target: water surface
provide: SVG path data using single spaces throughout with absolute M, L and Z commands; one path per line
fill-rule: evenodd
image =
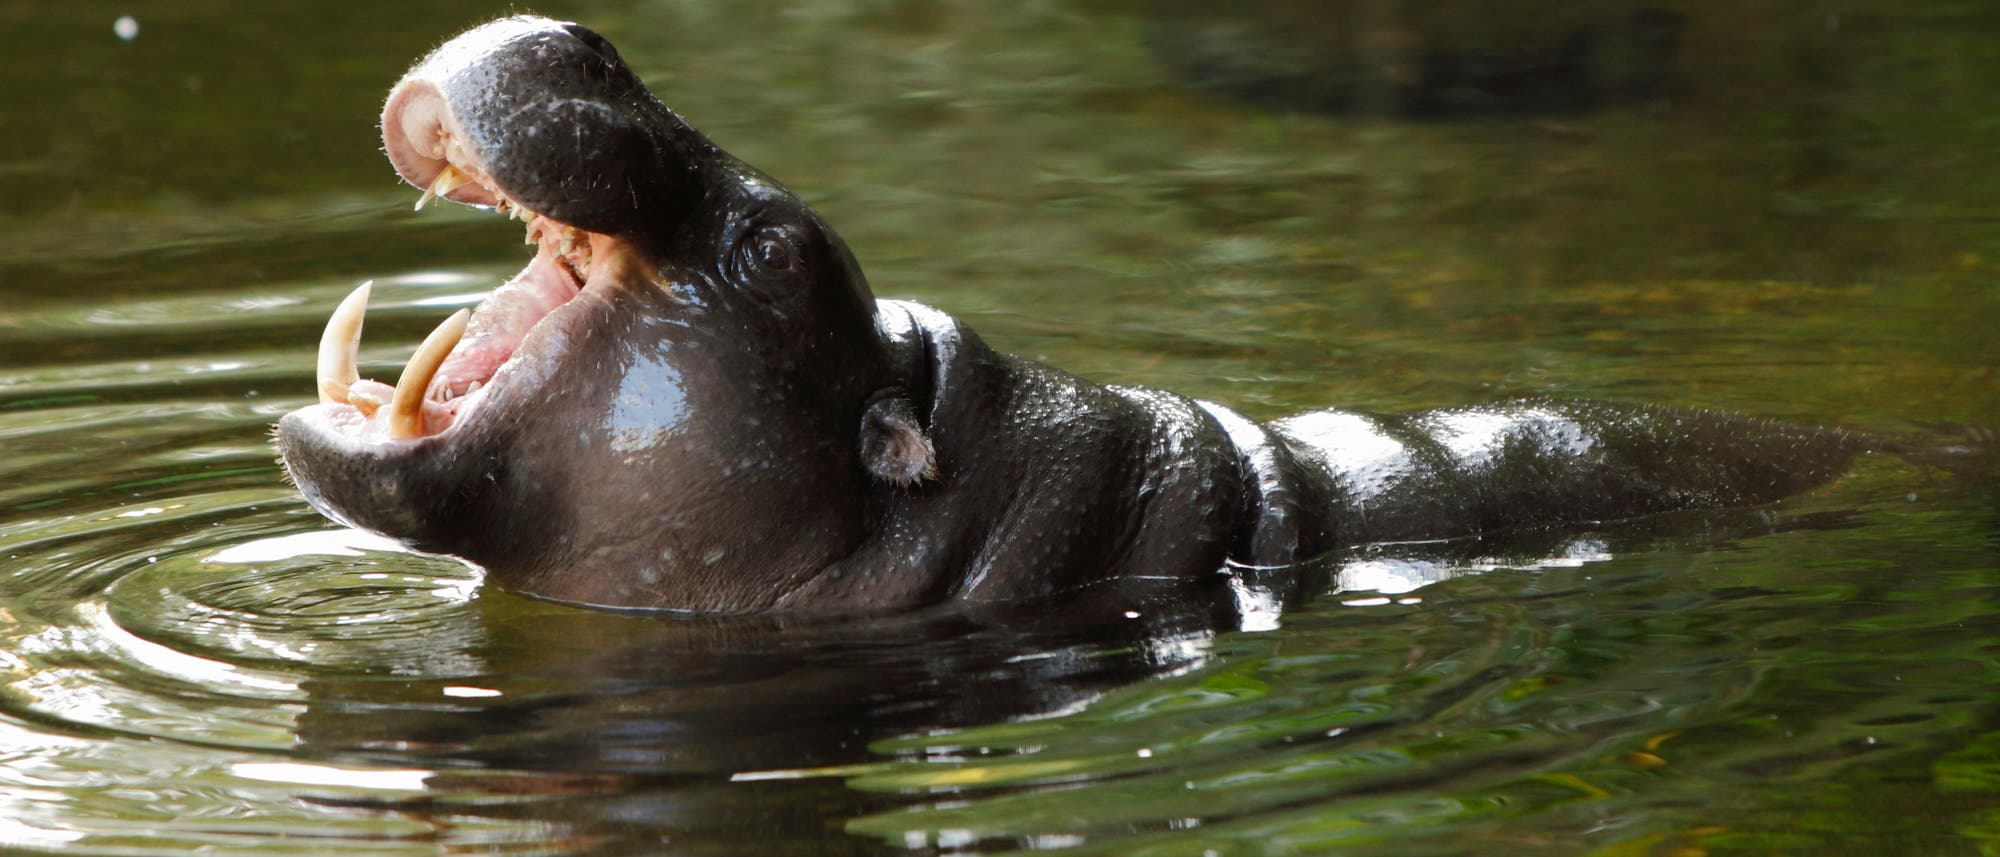
M 407 64 L 454 30 L 507 9 L 357 3 L 134 8 L 90 2 L 0 8 L 18 48 L 0 59 L 0 450 L 0 850 L 122 854 L 730 853 L 1431 854 L 2000 853 L 2000 526 L 1995 483 L 1870 461 L 1828 489 L 1767 509 L 1352 553 L 1303 569 L 1244 575 L 1235 604 L 1216 611 L 1137 586 L 1043 607 L 842 622 L 651 619 L 560 607 L 480 588 L 476 571 L 328 527 L 284 483 L 265 440 L 271 421 L 312 398 L 312 349 L 327 312 L 359 280 L 376 280 L 363 374 L 391 376 L 424 331 L 525 263 L 516 225 L 461 209 L 415 213 L 376 148 L 378 99 Z M 923 300 L 964 317 L 995 344 L 1106 382 L 1156 384 L 1272 417 L 1324 404 L 1390 410 L 1542 394 L 1683 404 L 1889 432 L 2000 423 L 2000 240 L 1993 116 L 2000 116 L 2000 12 L 1974 2 L 1795 4 L 1783 13 L 1689 0 L 1669 85 L 1591 107 L 1415 117 L 1378 97 L 1351 111 L 1239 98 L 1202 76 L 1194 51 L 1289 56 L 1284 38 L 1323 38 L 1282 4 L 1245 12 L 1241 27 L 1174 4 L 548 3 L 597 27 L 695 125 L 807 196 L 853 245 L 879 295 Z M 1387 33 L 1476 49 L 1502 30 L 1441 26 L 1394 2 L 1357 4 Z

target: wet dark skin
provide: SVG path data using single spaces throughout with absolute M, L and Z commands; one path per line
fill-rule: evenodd
M 710 611 L 868 611 L 942 602 L 1030 600 L 1129 575 L 1208 579 L 1230 563 L 1285 566 L 1349 545 L 1769 502 L 1829 480 L 1876 443 L 1858 434 L 1707 412 L 1593 402 L 1520 401 L 1390 416 L 1324 410 L 1259 425 L 1224 407 L 1157 390 L 1099 385 L 992 349 L 950 315 L 910 302 L 874 299 L 853 256 L 830 227 L 784 187 L 721 150 L 656 100 L 601 37 L 575 24 L 520 17 L 487 24 L 446 43 L 400 83 L 385 114 L 386 149 L 405 179 L 459 201 L 524 208 L 576 231 L 590 258 L 568 261 L 581 292 L 539 320 L 449 426 L 400 440 L 369 433 L 354 406 L 334 400 L 286 415 L 277 442 L 287 470 L 311 504 L 331 518 L 484 566 L 491 582 L 517 592 L 594 605 Z M 458 188 L 437 184 L 446 162 L 480 175 Z M 440 128 L 456 143 L 457 155 L 426 149 Z

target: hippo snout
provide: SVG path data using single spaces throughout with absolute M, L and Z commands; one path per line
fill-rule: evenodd
M 490 22 L 453 39 L 411 69 L 392 89 L 381 118 L 386 153 L 402 178 L 439 196 L 474 205 L 501 205 L 500 187 L 512 204 L 580 229 L 636 241 L 664 232 L 699 198 L 695 154 L 706 141 L 660 103 L 599 35 L 581 26 L 521 15 Z

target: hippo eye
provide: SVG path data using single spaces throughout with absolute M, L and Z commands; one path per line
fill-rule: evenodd
M 768 276 L 792 272 L 800 267 L 800 255 L 796 236 L 788 229 L 776 226 L 765 226 L 754 232 L 744 244 L 743 251 L 749 269 L 755 273 Z

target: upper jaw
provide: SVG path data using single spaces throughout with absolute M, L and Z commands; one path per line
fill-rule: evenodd
M 497 83 L 485 69 L 491 57 L 509 45 L 548 32 L 556 22 L 519 15 L 490 22 L 450 40 L 420 61 L 392 88 L 381 118 L 385 152 L 400 176 L 414 186 L 446 197 L 468 205 L 494 206 L 499 202 L 484 157 L 496 135 L 477 118 L 482 114 L 477 99 L 483 84 Z M 446 168 L 454 166 L 480 181 L 469 183 L 451 181 Z
M 579 25 L 526 15 L 493 21 L 452 38 L 419 62 L 393 87 L 381 117 L 385 151 L 400 175 L 413 185 L 466 204 L 526 209 L 581 230 L 640 243 L 673 227 L 701 194 L 698 166 L 712 155 L 713 145 L 659 102 L 602 38 Z

